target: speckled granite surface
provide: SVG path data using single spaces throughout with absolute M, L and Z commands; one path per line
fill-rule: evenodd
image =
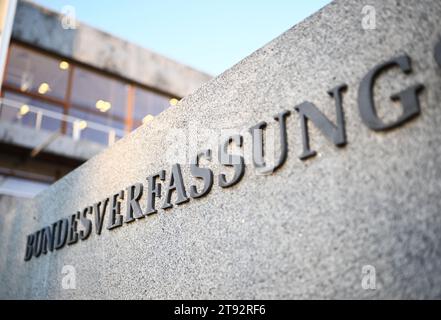
M 368 2 L 376 8 L 376 30 L 364 30 L 361 25 L 363 1 L 336 1 L 288 31 L 204 86 L 195 93 L 82 166 L 16 212 L 0 216 L 0 298 L 119 298 L 123 299 L 266 298 L 432 298 L 441 296 L 441 69 L 434 60 L 434 47 L 441 37 L 441 2 L 437 0 L 413 1 L 373 0 Z M 178 153 L 190 145 L 189 155 L 202 148 L 216 149 L 216 135 L 224 128 L 244 131 L 244 145 L 250 146 L 249 128 L 263 119 L 275 128 L 272 116 L 285 109 L 293 111 L 287 121 L 289 150 L 287 162 L 273 174 L 260 176 L 248 162 L 244 178 L 229 190 L 218 187 L 216 178 L 221 169 L 216 165 L 203 162 L 215 171 L 215 185 L 207 196 L 155 214 L 113 230 L 104 230 L 100 236 L 93 233 L 89 239 L 25 262 L 23 258 L 27 235 L 137 182 L 145 183 L 147 176 L 164 169 L 169 173 L 172 163 L 181 162 Z M 385 132 L 373 132 L 362 123 L 357 108 L 358 86 L 364 75 L 377 64 L 406 52 L 412 60 L 412 73 L 408 76 L 393 68 L 379 78 L 374 91 L 380 117 L 393 120 L 400 112 L 399 104 L 391 104 L 390 95 L 416 83 L 423 83 L 426 89 L 419 95 L 421 114 L 397 129 Z M 348 145 L 336 148 L 314 125 L 310 125 L 311 143 L 319 156 L 303 161 L 297 159 L 302 150 L 299 118 L 293 107 L 306 100 L 312 102 L 334 122 L 335 116 L 334 102 L 325 92 L 343 82 L 348 83 L 348 91 L 342 95 Z M 76 290 L 63 290 L 61 269 L 65 265 L 73 265 L 76 271 Z M 376 290 L 362 289 L 362 269 L 365 264 L 376 268 Z M 188 164 L 182 163 L 185 185 L 191 184 Z M 144 196 L 140 203 L 145 210 L 146 202 Z

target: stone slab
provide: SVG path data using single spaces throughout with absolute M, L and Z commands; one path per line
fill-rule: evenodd
M 156 118 L 92 159 L 15 212 L 0 216 L 2 228 L 0 254 L 0 298 L 98 299 L 107 298 L 130 299 L 204 299 L 405 298 L 439 298 L 441 291 L 441 164 L 441 69 L 434 59 L 434 49 L 441 36 L 441 2 L 435 0 L 369 1 L 376 11 L 376 30 L 362 29 L 364 1 L 337 0 L 280 36 Z M 271 128 L 276 127 L 271 116 L 283 110 L 293 111 L 287 120 L 288 144 L 288 159 L 281 168 L 269 175 L 258 175 L 248 158 L 244 178 L 234 186 L 225 190 L 217 185 L 218 174 L 228 170 L 213 162 L 202 162 L 213 170 L 216 182 L 208 195 L 157 213 L 112 230 L 104 229 L 99 237 L 93 232 L 89 239 L 24 262 L 26 236 L 60 219 L 65 218 L 137 182 L 146 184 L 146 177 L 164 169 L 169 177 L 171 165 L 180 162 L 186 187 L 195 182 L 190 176 L 187 156 L 206 147 L 217 151 L 218 137 L 226 132 L 242 131 L 245 149 L 251 144 L 248 128 L 265 119 Z M 360 119 L 357 100 L 360 82 L 369 70 L 380 63 L 405 53 L 412 59 L 412 72 L 406 76 L 397 68 L 390 69 L 377 80 L 374 99 L 378 105 L 378 115 L 392 121 L 400 114 L 400 104 L 390 102 L 390 95 L 416 83 L 422 83 L 426 88 L 418 95 L 421 111 L 417 117 L 392 130 L 378 132 L 370 129 Z M 335 105 L 326 91 L 343 82 L 349 87 L 342 97 L 348 144 L 338 148 L 311 123 L 309 127 L 312 147 L 318 151 L 318 156 L 302 161 L 298 157 L 302 150 L 300 118 L 293 108 L 305 101 L 313 102 L 330 120 L 335 121 Z M 76 290 L 62 289 L 62 268 L 67 265 L 75 267 Z M 364 266 L 374 266 L 376 273 L 376 290 L 365 290 L 362 285 Z M 145 194 L 140 202 L 144 211 L 146 207 Z

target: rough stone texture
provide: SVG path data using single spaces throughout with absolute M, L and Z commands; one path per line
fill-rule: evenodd
M 12 35 L 13 39 L 36 46 L 102 70 L 119 75 L 128 79 L 178 97 L 183 97 L 195 91 L 202 84 L 210 80 L 212 76 L 179 63 L 146 49 L 113 36 L 84 24 L 77 22 L 76 29 L 62 29 L 62 15 L 27 1 L 20 0 L 18 3 Z
M 334 2 L 285 33 L 188 97 L 178 107 L 170 109 L 94 158 L 55 184 L 29 204 L 25 204 L 12 216 L 1 217 L 8 220 L 8 227 L 1 234 L 3 244 L 0 254 L 0 298 L 156 298 L 439 298 L 441 294 L 441 217 L 440 212 L 441 158 L 441 69 L 433 59 L 433 50 L 441 34 L 441 3 L 437 0 L 415 1 L 369 0 L 376 9 L 377 30 L 362 30 L 361 24 L 363 1 Z M 284 167 L 270 175 L 257 175 L 250 164 L 243 179 L 237 186 L 223 190 L 215 185 L 209 195 L 113 230 L 53 253 L 25 263 L 23 259 L 26 235 L 98 201 L 136 182 L 145 182 L 146 176 L 170 167 L 175 160 L 170 149 L 178 144 L 181 150 L 187 141 L 199 140 L 198 148 L 217 148 L 214 139 L 205 139 L 203 132 L 192 130 L 196 125 L 214 130 L 232 128 L 244 131 L 261 120 L 271 121 L 271 116 L 306 100 L 314 102 L 325 114 L 334 120 L 334 104 L 325 91 L 344 81 L 350 88 L 343 98 L 349 145 L 337 149 L 311 124 L 312 146 L 319 152 L 318 156 L 302 163 L 297 157 L 302 149 L 298 115 L 293 113 L 288 120 L 289 154 Z M 359 81 L 376 64 L 403 53 L 410 55 L 414 72 L 408 77 L 393 69 L 377 82 L 375 98 L 382 116 L 391 117 L 397 114 L 388 96 L 411 84 L 422 82 L 426 88 L 420 95 L 422 115 L 397 129 L 379 134 L 370 130 L 360 121 L 356 100 Z M 377 289 L 365 291 L 361 287 L 363 265 L 374 265 L 377 276 Z M 63 264 L 76 267 L 77 290 L 61 290 Z M 185 139 L 178 142 L 170 136 L 174 128 L 186 128 Z M 183 165 L 185 184 L 191 183 L 187 165 Z M 211 164 L 216 176 L 221 169 Z M 250 136 L 245 134 L 245 145 L 249 145 Z

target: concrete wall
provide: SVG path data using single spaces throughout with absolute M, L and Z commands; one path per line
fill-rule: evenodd
M 146 86 L 154 88 L 178 97 L 183 97 L 193 92 L 212 77 L 209 75 L 179 63 L 146 49 L 76 21 L 73 25 L 67 19 L 64 23 L 65 27 L 75 26 L 75 28 L 63 28 L 63 15 L 54 12 L 27 1 L 19 1 L 13 29 L 12 38 L 36 46 L 99 69 L 113 73 Z
M 438 65 L 433 54 L 441 35 L 441 4 L 438 0 L 368 1 L 376 9 L 376 30 L 362 29 L 364 1 L 341 1 L 334 2 L 274 40 L 182 101 L 179 107 L 170 109 L 89 161 L 13 214 L 0 216 L 2 226 L 0 254 L 0 298 L 138 298 L 439 298 L 441 294 L 441 202 L 441 146 L 441 52 Z M 86 208 L 138 182 L 144 184 L 144 193 L 139 203 L 146 213 L 147 176 L 166 170 L 161 199 L 157 199 L 158 212 L 111 230 L 106 229 L 112 211 L 106 211 L 103 231 L 99 236 L 93 231 L 89 238 L 25 262 L 26 236 Z M 268 122 L 268 133 L 279 130 L 272 116 L 284 110 L 293 111 L 287 119 L 288 158 L 282 167 L 270 174 L 257 174 L 248 157 L 244 177 L 231 188 L 218 187 L 218 175 L 225 172 L 230 180 L 233 169 L 218 165 L 217 158 L 218 135 L 229 129 L 244 136 L 244 153 L 249 154 L 251 139 L 248 129 L 263 120 Z M 406 75 L 395 67 L 381 73 L 373 90 L 379 118 L 393 123 L 401 113 L 403 103 L 390 101 L 390 95 L 417 83 L 423 84 L 425 89 L 417 94 L 421 112 L 390 131 L 371 130 L 362 120 L 358 108 L 359 86 L 366 74 L 380 63 L 405 54 L 410 57 L 412 72 Z M 334 100 L 325 92 L 343 82 L 349 87 L 342 96 L 347 139 L 346 146 L 337 147 L 310 121 L 311 147 L 318 151 L 318 156 L 303 161 L 298 158 L 303 149 L 299 114 L 293 108 L 305 101 L 313 102 L 332 122 L 336 122 Z M 213 149 L 213 161 L 201 160 L 201 165 L 213 169 L 215 185 L 207 196 L 177 205 L 168 210 L 161 209 L 173 164 L 180 162 L 185 189 L 196 182 L 189 171 L 188 156 L 207 148 Z M 64 290 L 62 268 L 68 264 L 75 269 L 76 289 Z M 372 281 L 372 268 L 363 276 L 363 266 L 373 266 L 376 272 L 375 289 L 367 290 L 361 285 L 367 274 Z M 281 146 L 276 135 L 275 155 Z M 122 200 L 122 212 L 125 216 L 126 200 Z

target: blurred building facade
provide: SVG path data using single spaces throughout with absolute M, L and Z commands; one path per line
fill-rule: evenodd
M 17 1 L 13 22 L 3 18 L 3 25 L 11 24 L 11 36 L 7 39 L 4 57 L 1 62 L 4 68 L 0 104 L 0 196 L 31 197 L 143 123 L 149 121 L 209 80 L 210 76 L 131 43 L 78 22 L 73 7 L 65 7 L 62 13 L 54 12 L 28 1 Z M 1 0 L 10 5 L 15 7 L 15 1 Z

